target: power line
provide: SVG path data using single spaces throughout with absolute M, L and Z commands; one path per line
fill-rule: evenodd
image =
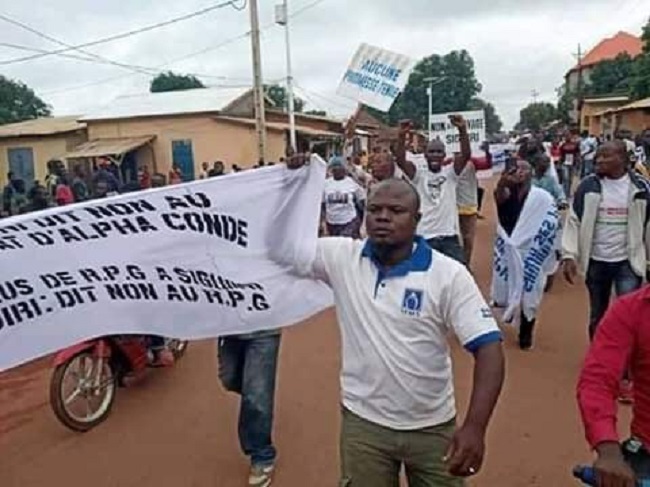
M 185 15 L 144 27 L 115 35 L 52 51 L 45 53 L 41 53 L 3 61 L 0 61 L 0 65 L 7 65 L 36 59 L 51 55 L 54 55 L 110 42 L 157 29 L 203 15 L 216 10 L 230 6 L 238 9 L 243 8 L 237 4 L 238 0 L 229 0 L 190 13 Z M 8 20 L 3 15 L 4 20 Z
M 241 34 L 225 40 L 215 45 L 178 57 L 159 65 L 149 68 L 151 70 L 158 70 L 173 64 L 214 51 L 233 43 L 241 39 L 246 38 L 250 35 L 250 30 Z M 87 88 L 128 78 L 134 76 L 134 74 L 130 75 L 123 75 L 115 76 L 92 82 L 74 86 L 49 91 L 42 93 L 44 97 Z M 302 7 L 288 16 L 293 19 L 326 0 L 316 0 L 316 1 Z M 262 27 L 261 30 L 266 30 L 276 26 L 276 22 L 272 22 Z M 187 73 L 201 77 L 211 77 L 197 73 Z M 244 0 L 244 7 L 246 2 L 248 0 Z

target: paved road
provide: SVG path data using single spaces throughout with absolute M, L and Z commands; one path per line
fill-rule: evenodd
M 216 379 L 215 343 L 211 342 L 194 343 L 183 360 L 175 369 L 152 372 L 145 382 L 120 393 L 109 421 L 92 432 L 82 435 L 71 433 L 56 422 L 47 405 L 49 363 L 45 360 L 0 375 L 0 487 L 39 487 L 50 485 L 73 487 L 141 487 L 145 486 L 232 487 L 244 485 L 248 467 L 238 448 L 236 429 L 238 399 L 223 392 Z M 508 362 L 506 387 L 489 434 L 487 464 L 482 474 L 473 481 L 472 486 L 501 487 L 547 486 L 558 487 L 575 485 L 567 473 L 574 463 L 590 459 L 580 429 L 574 398 L 575 377 L 586 346 L 586 302 L 583 287 L 570 288 L 560 281 L 544 303 L 535 351 L 522 353 L 515 347 L 515 334 L 508 329 L 506 346 Z M 337 485 L 338 397 L 339 340 L 334 313 L 329 311 L 287 331 L 282 345 L 276 418 L 276 440 L 280 454 L 276 485 L 290 487 L 331 487 Z M 487 219 L 479 223 L 475 261 L 476 275 L 484 291 L 488 286 L 494 213 L 487 208 Z M 471 381 L 471 358 L 456 346 L 454 352 L 460 412 L 464 410 Z

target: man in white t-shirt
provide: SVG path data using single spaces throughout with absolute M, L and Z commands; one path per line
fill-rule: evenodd
M 339 157 L 333 157 L 328 164 L 331 175 L 326 181 L 323 196 L 323 213 L 328 235 L 333 236 L 341 236 L 355 238 L 360 238 L 360 230 L 365 204 L 365 191 L 348 174 L 343 159 Z
M 416 155 L 406 153 L 406 140 L 412 128 L 411 121 L 406 121 L 401 124 L 396 153 L 397 164 L 416 187 L 421 199 L 421 206 L 422 217 L 418 226 L 418 234 L 424 237 L 432 248 L 466 265 L 464 252 L 460 242 L 456 190 L 459 178 L 471 157 L 471 149 L 466 121 L 459 115 L 451 115 L 450 122 L 459 130 L 460 157 L 455 158 L 453 164 L 442 166 L 446 156 L 445 144 L 439 140 L 433 140 L 428 143 L 424 156 L 427 164 L 426 168 L 418 164 Z
M 587 131 L 583 131 L 581 135 L 580 147 L 581 155 L 581 179 L 593 173 L 594 167 L 594 160 L 597 148 L 597 140 Z
M 367 228 L 369 238 L 365 241 L 337 238 L 319 238 L 315 260 L 309 263 L 295 262 L 297 271 L 322 280 L 333 289 L 343 348 L 341 379 L 343 410 L 341 446 L 342 487 L 397 487 L 403 464 L 411 487 L 427 486 L 454 487 L 463 485 L 459 477 L 475 476 L 483 462 L 485 432 L 501 389 L 504 375 L 504 361 L 499 328 L 472 277 L 464 266 L 430 248 L 423 238 L 415 235 L 419 217 L 419 196 L 411 184 L 403 180 L 389 179 L 374 186 L 368 199 Z M 461 427 L 456 429 L 456 413 L 450 352 L 447 335 L 452 330 L 475 358 L 474 389 L 468 411 Z M 288 167 L 299 167 L 301 162 L 293 158 Z

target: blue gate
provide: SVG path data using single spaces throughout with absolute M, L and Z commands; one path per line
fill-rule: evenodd
M 173 164 L 178 166 L 181 170 L 183 181 L 193 181 L 195 177 L 194 162 L 192 146 L 192 142 L 189 138 L 185 140 L 176 140 L 172 141 L 172 158 Z
M 8 151 L 9 171 L 13 173 L 15 178 L 24 180 L 27 189 L 31 188 L 33 185 L 35 177 L 33 152 L 31 148 L 10 148 Z

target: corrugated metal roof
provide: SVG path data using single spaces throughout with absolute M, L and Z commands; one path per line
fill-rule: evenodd
M 106 156 L 113 155 L 120 155 L 140 147 L 153 140 L 155 135 L 147 136 L 123 138 L 116 138 L 98 139 L 86 142 L 78 146 L 73 150 L 62 157 L 67 158 L 85 158 Z
M 225 109 L 236 100 L 249 92 L 251 88 L 203 88 L 189 90 L 121 96 L 109 104 L 84 116 L 81 120 L 85 121 L 118 119 L 157 116 L 163 116 L 202 113 L 219 112 Z
M 641 54 L 643 46 L 642 39 L 624 31 L 620 31 L 613 37 L 604 39 L 599 43 L 583 57 L 581 64 L 573 67 L 570 72 L 576 71 L 581 67 L 583 68 L 595 65 L 602 61 L 606 60 L 613 59 L 620 54 L 625 53 L 629 54 L 632 58 Z
M 607 103 L 614 103 L 630 101 L 628 96 L 609 96 L 611 97 L 591 98 L 585 98 L 584 103 L 594 104 Z
M 333 132 L 331 131 L 314 129 L 310 127 L 303 126 L 298 124 L 296 127 L 297 132 L 307 135 L 316 136 L 339 137 L 343 135 L 342 133 Z M 252 127 L 255 127 L 256 123 L 253 119 L 233 117 L 223 116 L 218 116 L 213 118 L 218 121 L 229 122 Z M 266 124 L 267 129 L 272 130 L 285 131 L 290 129 L 290 125 L 288 123 L 268 122 Z
M 616 111 L 618 112 L 631 110 L 642 109 L 650 109 L 650 98 L 645 98 L 619 108 Z
M 86 124 L 78 122 L 78 116 L 65 116 L 63 117 L 46 117 L 12 124 L 0 125 L 0 138 L 51 135 L 76 131 L 85 128 Z

